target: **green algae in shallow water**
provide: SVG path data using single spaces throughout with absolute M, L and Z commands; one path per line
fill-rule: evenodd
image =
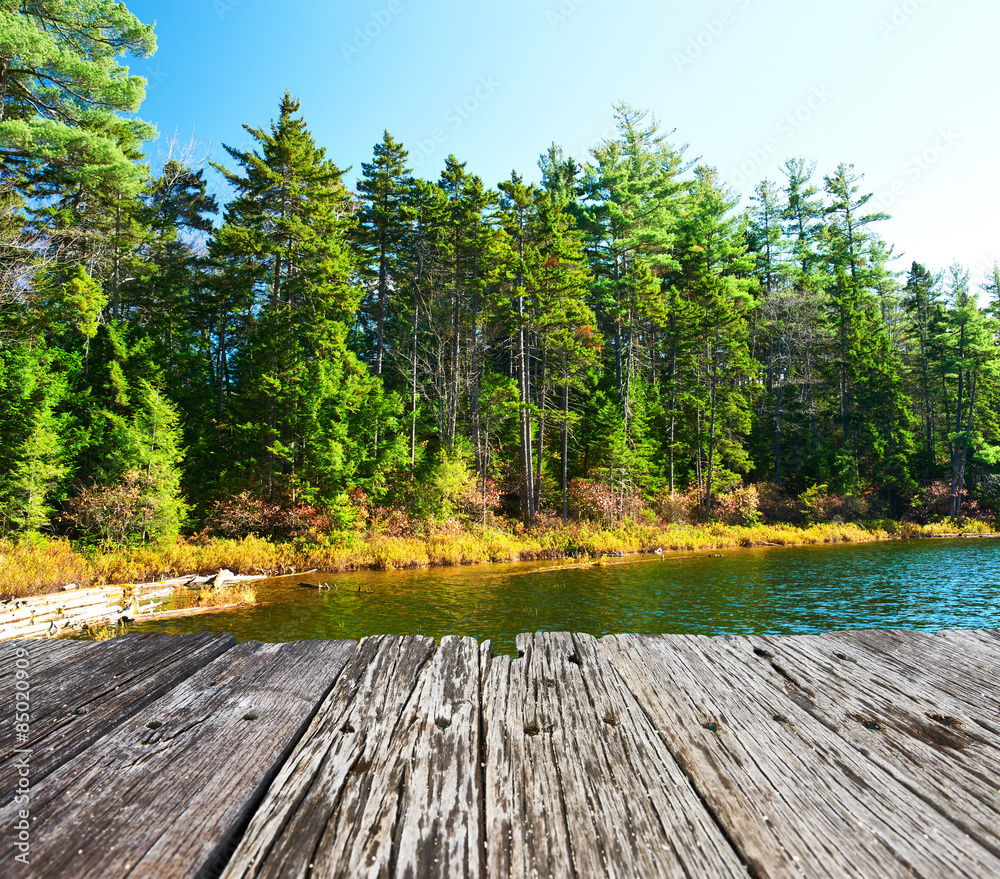
M 517 633 L 539 631 L 585 632 L 598 636 L 612 633 L 765 634 L 804 634 L 856 628 L 899 628 L 935 631 L 952 628 L 1000 628 L 1000 540 L 937 540 L 786 548 L 760 548 L 729 551 L 720 559 L 703 552 L 653 555 L 603 566 L 554 569 L 551 562 L 341 574 L 317 574 L 305 579 L 330 585 L 330 589 L 304 589 L 293 580 L 256 582 L 258 605 L 230 612 L 134 625 L 133 631 L 230 631 L 241 640 L 357 639 L 374 634 L 466 635 L 494 642 L 497 650 L 514 656 Z

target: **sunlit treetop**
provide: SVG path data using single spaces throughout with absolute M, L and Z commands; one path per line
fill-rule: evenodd
M 84 179 L 112 181 L 127 188 L 137 182 L 142 172 L 126 154 L 156 135 L 155 127 L 133 116 L 145 96 L 146 81 L 118 62 L 122 56 L 149 57 L 157 48 L 152 26 L 142 25 L 123 4 L 109 0 L 0 0 L 0 156 L 5 165 L 30 158 L 52 164 L 66 164 Z

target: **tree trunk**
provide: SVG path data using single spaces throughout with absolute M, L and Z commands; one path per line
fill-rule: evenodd
M 562 473 L 562 517 L 564 525 L 568 520 L 568 428 L 569 394 L 568 377 L 565 372 L 564 364 L 563 413 L 563 419 L 561 435 Z
M 521 464 L 525 494 L 521 503 L 527 524 L 533 524 L 535 505 L 533 488 L 534 478 L 531 419 L 529 410 L 530 402 L 530 393 L 529 356 L 527 350 L 526 333 L 522 323 L 518 331 L 518 356 L 520 428 Z M 518 296 L 518 311 L 523 321 L 523 297 Z
M 715 349 L 712 356 L 712 371 L 710 401 L 711 406 L 708 449 L 705 511 L 706 521 L 711 521 L 712 501 L 712 486 L 714 459 L 715 429 L 716 419 L 718 370 L 718 359 L 719 329 L 716 325 L 715 342 Z

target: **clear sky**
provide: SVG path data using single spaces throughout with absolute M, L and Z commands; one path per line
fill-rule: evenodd
M 139 115 L 159 126 L 162 142 L 176 131 L 183 142 L 193 136 L 218 159 L 225 158 L 219 145 L 249 146 L 242 124 L 268 125 L 286 88 L 297 98 L 316 140 L 353 180 L 386 128 L 408 148 L 417 174 L 435 180 L 450 152 L 492 186 L 516 171 L 536 181 L 538 157 L 553 140 L 580 162 L 603 136 L 612 135 L 612 105 L 620 99 L 655 115 L 676 145 L 689 144 L 687 156 L 715 166 L 733 189 L 746 197 L 764 176 L 780 182 L 784 158 L 798 155 L 817 162 L 817 184 L 841 162 L 853 163 L 876 207 L 893 215 L 878 230 L 900 253 L 900 270 L 916 259 L 940 271 L 956 259 L 969 267 L 977 284 L 1000 253 L 1000 52 L 1000 4 L 993 0 L 716 0 L 653 3 L 636 0 L 363 0 L 351 3 L 302 0 L 125 0 L 143 22 L 155 21 L 159 50 L 150 60 L 129 60 L 133 70 L 149 78 L 148 96 Z

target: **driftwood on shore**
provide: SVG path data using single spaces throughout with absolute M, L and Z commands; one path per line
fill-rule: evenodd
M 59 592 L 0 601 L 0 641 L 18 638 L 50 637 L 78 632 L 87 628 L 118 624 L 123 620 L 133 620 L 141 615 L 145 619 L 160 619 L 235 608 L 237 604 L 208 608 L 200 607 L 152 614 L 163 602 L 153 601 L 141 602 L 141 598 L 154 598 L 173 594 L 176 589 L 211 583 L 215 590 L 235 583 L 264 579 L 267 575 L 236 575 L 224 569 L 211 577 L 188 576 L 128 586 L 105 586 L 82 589 L 71 583 Z

